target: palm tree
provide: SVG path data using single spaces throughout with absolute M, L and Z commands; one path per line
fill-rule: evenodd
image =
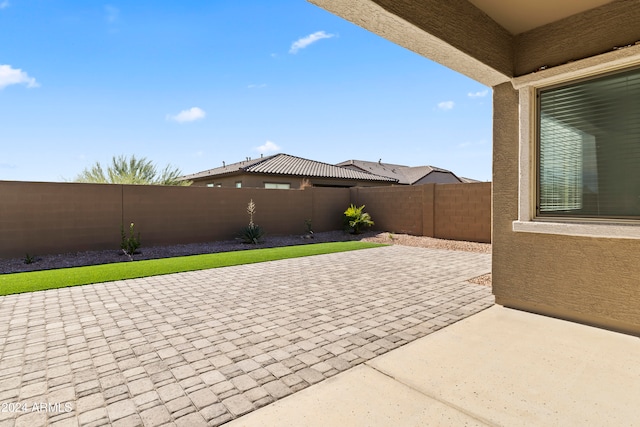
M 138 159 L 133 155 L 129 158 L 122 155 L 117 157 L 112 157 L 112 164 L 107 168 L 106 174 L 99 162 L 89 168 L 85 168 L 75 179 L 75 182 L 96 183 L 130 184 L 153 185 L 162 185 L 185 186 L 191 185 L 191 181 L 181 180 L 182 172 L 177 168 L 168 165 L 159 173 L 153 162 L 143 157 Z

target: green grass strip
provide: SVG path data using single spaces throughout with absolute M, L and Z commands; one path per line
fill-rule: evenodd
M 300 257 L 356 250 L 377 247 L 385 245 L 365 242 L 351 241 L 345 242 L 322 243 L 273 248 L 257 249 L 169 258 L 135 261 L 89 266 L 8 274 L 0 275 L 0 295 L 5 295 L 112 281 L 223 267 Z

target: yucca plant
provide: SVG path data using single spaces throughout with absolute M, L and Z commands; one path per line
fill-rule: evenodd
M 352 234 L 357 234 L 361 233 L 362 228 L 367 227 L 374 225 L 374 222 L 369 214 L 363 211 L 365 205 L 357 207 L 352 203 L 349 208 L 344 212 L 344 217 L 345 227 L 349 229 Z
M 251 199 L 247 207 L 247 212 L 249 215 L 249 223 L 247 227 L 244 227 L 240 233 L 240 237 L 245 243 L 249 243 L 258 244 L 260 240 L 264 235 L 262 228 L 253 222 L 253 216 L 256 212 L 256 208 L 255 204 L 252 199 Z

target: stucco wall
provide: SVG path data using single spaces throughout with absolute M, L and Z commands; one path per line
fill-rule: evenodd
M 640 252 L 640 241 L 632 239 L 613 239 L 513 232 L 512 223 L 518 216 L 518 96 L 509 83 L 494 88 L 493 195 L 493 290 L 498 304 L 637 334 L 640 334 L 640 263 L 638 259 Z
M 536 71 L 540 67 L 551 67 L 610 51 L 617 47 L 633 44 L 637 41 L 639 36 L 638 23 L 640 19 L 640 0 L 621 0 L 606 4 L 600 7 L 554 22 L 519 35 L 515 37 L 514 62 L 514 76 L 519 76 Z

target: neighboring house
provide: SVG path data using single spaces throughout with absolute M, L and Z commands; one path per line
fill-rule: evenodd
M 496 0 L 308 0 L 317 5 L 432 60 L 449 67 L 493 89 L 492 267 L 494 292 L 497 304 L 640 335 L 640 113 L 640 0 L 524 1 Z
M 397 183 L 396 179 L 361 171 L 350 170 L 333 165 L 284 154 L 278 154 L 256 159 L 250 159 L 190 175 L 184 176 L 183 179 L 193 181 L 193 186 L 225 187 L 242 187 L 284 189 L 298 189 L 307 185 L 318 187 L 384 186 Z
M 469 178 L 463 177 L 459 177 L 460 181 L 464 183 L 475 183 L 484 182 L 482 181 L 481 181 Z
M 398 184 L 407 185 L 415 185 L 433 183 L 459 183 L 463 181 L 452 172 L 448 170 L 430 166 L 422 166 L 412 167 L 401 165 L 378 162 L 374 162 L 358 160 L 349 160 L 336 164 L 338 166 L 354 170 L 376 174 L 377 175 L 390 177 L 398 180 Z

